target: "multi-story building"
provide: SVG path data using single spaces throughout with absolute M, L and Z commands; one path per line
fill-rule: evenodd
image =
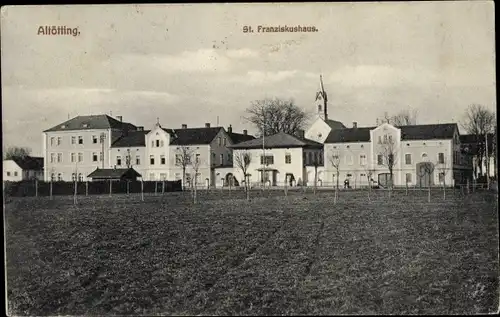
M 222 127 L 212 127 L 207 122 L 203 128 L 188 128 L 186 124 L 182 124 L 180 129 L 163 128 L 158 122 L 151 130 L 140 130 L 124 135 L 112 144 L 110 153 L 112 165 L 117 167 L 132 167 L 140 173 L 144 180 L 181 180 L 185 177 L 186 185 L 190 185 L 196 176 L 196 184 L 202 186 L 208 185 L 213 186 L 217 184 L 217 180 L 223 178 L 232 171 L 232 151 L 228 146 L 240 141 L 254 138 L 244 130 L 242 134 L 234 133 L 231 126 L 226 130 Z
M 92 115 L 90 116 L 78 116 L 44 131 L 43 132 L 43 142 L 44 170 L 45 180 L 64 181 L 81 180 L 85 180 L 87 175 L 97 168 L 105 168 L 111 165 L 109 154 L 109 149 L 114 142 L 131 131 L 136 131 L 137 127 L 129 123 L 123 122 L 121 117 L 113 118 L 107 115 Z
M 467 163 L 462 156 L 458 128 L 456 124 L 436 124 L 403 126 L 397 127 L 384 123 L 377 127 L 359 127 L 355 125 L 351 128 L 332 130 L 326 139 L 324 148 L 325 162 L 321 179 L 323 183 L 337 184 L 337 174 L 341 185 L 347 179 L 350 185 L 367 186 L 372 180 L 383 186 L 389 185 L 392 170 L 392 183 L 396 186 L 417 186 L 452 185 L 463 182 Z
M 489 165 L 487 170 L 486 149 L 485 138 L 480 138 L 476 135 L 471 134 L 461 135 L 460 137 L 460 141 L 462 145 L 463 153 L 464 157 L 470 161 L 469 166 L 472 168 L 469 170 L 471 179 L 477 179 L 486 174 L 488 169 L 490 177 L 497 177 L 497 172 L 496 157 L 497 153 L 496 146 L 496 139 L 494 134 L 489 133 L 487 138 L 488 144 L 488 155 Z M 479 153 L 482 152 L 482 159 L 479 161 Z
M 286 183 L 291 186 L 305 184 L 309 184 L 315 179 L 311 171 L 314 167 L 323 166 L 323 144 L 304 138 L 303 132 L 298 136 L 281 132 L 276 134 L 255 139 L 239 143 L 231 146 L 234 151 L 233 156 L 233 171 L 236 181 L 240 183 L 245 179 L 243 169 L 238 162 L 242 160 L 245 153 L 248 153 L 250 159 L 249 163 L 246 167 L 247 181 L 251 184 L 268 182 L 271 186 L 282 186 Z

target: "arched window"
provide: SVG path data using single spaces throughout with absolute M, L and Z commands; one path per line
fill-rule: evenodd
M 322 110 L 322 105 L 318 105 L 318 111 L 321 112 Z

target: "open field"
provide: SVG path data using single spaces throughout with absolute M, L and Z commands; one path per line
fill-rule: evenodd
M 178 315 L 205 314 L 237 315 L 322 314 L 438 314 L 487 313 L 497 311 L 499 286 L 498 231 L 497 203 L 491 193 L 479 192 L 463 197 L 451 190 L 444 201 L 441 191 L 435 190 L 428 204 L 426 191 L 413 191 L 407 197 L 404 191 L 394 192 L 389 202 L 385 191 L 373 191 L 370 203 L 364 191 L 341 192 L 335 205 L 332 191 L 322 191 L 315 196 L 310 192 L 292 191 L 287 199 L 279 191 L 253 191 L 251 202 L 245 201 L 243 192 L 199 191 L 199 204 L 193 205 L 189 193 L 171 193 L 156 196 L 147 194 L 143 203 L 138 195 L 79 197 L 75 206 L 71 196 L 34 198 L 10 198 L 5 207 L 8 303 L 10 315 L 77 315 L 174 314 Z

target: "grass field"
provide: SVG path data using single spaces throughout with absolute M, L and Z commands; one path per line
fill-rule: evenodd
M 474 193 L 464 198 L 450 191 L 445 202 L 441 192 L 435 191 L 429 204 L 426 192 L 395 192 L 389 202 L 386 192 L 373 192 L 369 203 L 365 192 L 341 192 L 335 205 L 332 192 L 306 193 L 294 191 L 286 199 L 281 192 L 252 192 L 252 200 L 247 203 L 242 192 L 199 192 L 199 204 L 193 205 L 189 193 L 168 193 L 159 196 L 147 195 L 143 203 L 137 195 L 80 197 L 76 206 L 71 197 L 11 199 L 5 205 L 8 313 L 14 315 L 190 315 L 377 314 L 448 314 L 497 312 L 499 291 L 498 216 L 496 200 L 491 193 Z

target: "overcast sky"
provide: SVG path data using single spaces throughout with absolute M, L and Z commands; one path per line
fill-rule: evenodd
M 418 110 L 418 123 L 459 122 L 468 104 L 477 103 L 496 109 L 494 33 L 494 2 L 462 1 L 461 2 L 260 4 L 132 5 L 2 7 L 1 33 L 2 99 L 3 141 L 5 145 L 29 146 L 37 156 L 41 154 L 42 131 L 75 116 L 106 113 L 123 116 L 125 121 L 151 129 L 158 116 L 163 127 L 178 128 L 183 122 L 192 127 L 209 122 L 227 127 L 231 123 L 234 131 L 255 130 L 242 118 L 251 101 L 267 97 L 293 98 L 299 106 L 309 111 L 315 111 L 314 97 L 322 73 L 329 98 L 329 117 L 343 122 L 349 126 L 356 120 L 359 126 L 375 125 L 375 117 L 410 107 Z M 316 26 L 320 31 L 313 33 L 257 33 L 258 25 L 268 26 L 287 25 Z M 80 36 L 37 36 L 39 26 L 79 27 Z M 255 33 L 242 33 L 245 25 L 255 28 Z

